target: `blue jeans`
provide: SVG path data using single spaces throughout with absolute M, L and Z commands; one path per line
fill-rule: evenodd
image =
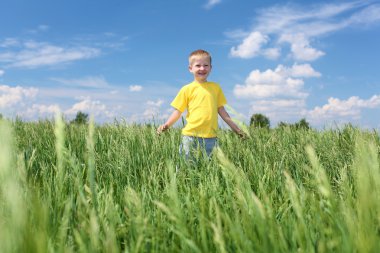
M 201 151 L 202 153 L 206 152 L 207 156 L 210 157 L 214 147 L 217 146 L 217 138 L 205 138 L 189 136 L 184 136 L 183 134 L 182 139 L 182 140 L 179 151 L 181 155 L 184 155 L 187 160 L 191 158 L 194 158 L 194 153 L 197 151 Z

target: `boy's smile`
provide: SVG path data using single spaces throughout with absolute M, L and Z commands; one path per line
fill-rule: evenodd
M 196 81 L 201 82 L 207 82 L 207 78 L 209 74 L 211 71 L 211 65 L 209 57 L 197 57 L 197 58 L 193 60 L 189 67 L 189 71 L 193 74 Z

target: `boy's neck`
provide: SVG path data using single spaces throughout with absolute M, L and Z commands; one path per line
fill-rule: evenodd
M 200 83 L 204 83 L 208 82 L 206 78 L 206 80 L 200 80 L 194 79 L 194 82 Z

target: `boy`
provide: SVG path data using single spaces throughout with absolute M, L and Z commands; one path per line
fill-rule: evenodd
M 178 120 L 183 112 L 187 109 L 187 114 L 186 118 L 187 124 L 182 130 L 182 141 L 180 149 L 180 154 L 185 154 L 186 158 L 189 158 L 191 150 L 198 145 L 203 146 L 208 156 L 210 156 L 213 149 L 216 145 L 218 124 L 218 114 L 230 127 L 234 131 L 241 137 L 245 137 L 245 135 L 233 121 L 225 109 L 224 106 L 227 102 L 220 86 L 216 83 L 207 81 L 207 78 L 210 73 L 212 68 L 211 61 L 211 56 L 206 50 L 196 50 L 189 55 L 189 71 L 194 75 L 194 80 L 189 84 L 183 86 L 171 104 L 175 109 L 166 122 L 157 129 L 157 133 L 159 134 L 168 129 Z

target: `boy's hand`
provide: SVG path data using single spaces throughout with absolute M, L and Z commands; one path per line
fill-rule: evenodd
M 164 124 L 158 127 L 156 132 L 158 133 L 156 134 L 160 134 L 165 131 L 169 128 L 168 125 Z
M 241 130 L 237 132 L 238 136 L 243 140 L 249 139 L 248 138 L 248 137 L 246 133 Z

